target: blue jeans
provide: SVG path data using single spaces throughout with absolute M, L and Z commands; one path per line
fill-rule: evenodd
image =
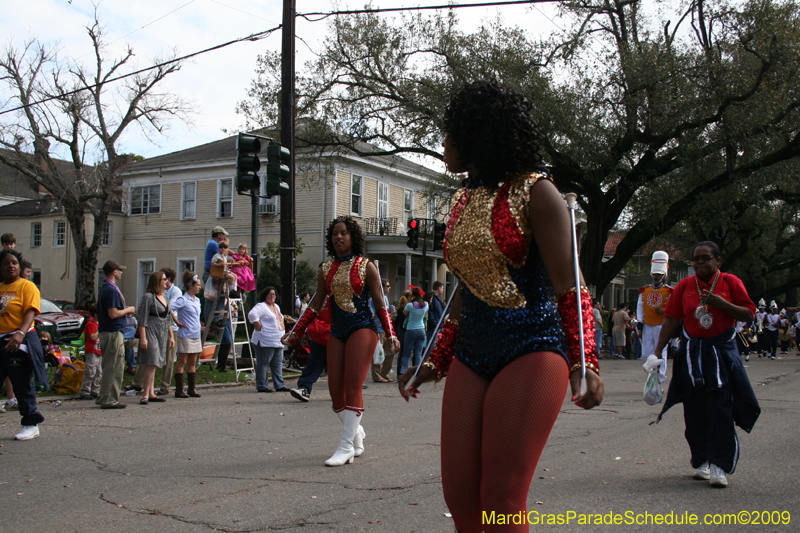
M 602 330 L 599 329 L 595 331 L 595 337 L 598 357 L 600 357 L 602 350 L 603 334 Z
M 5 347 L 8 337 L 4 337 L 0 342 L 0 384 L 7 376 L 10 381 L 15 395 L 18 401 L 18 406 L 21 417 L 21 425 L 26 426 L 38 425 L 43 422 L 44 418 L 38 410 L 36 399 L 36 393 L 33 381 L 33 362 L 27 353 L 19 349 L 13 352 L 7 352 Z
M 310 340 L 309 343 L 310 352 L 306 366 L 302 370 L 301 376 L 298 380 L 298 388 L 306 387 L 310 393 L 313 385 L 325 370 L 327 366 L 327 347 Z
M 642 355 L 642 345 L 638 335 L 632 335 L 632 358 L 641 359 Z
M 416 329 L 414 330 L 406 330 L 404 341 L 403 354 L 401 363 L 400 374 L 401 375 L 409 368 L 409 364 L 412 352 L 414 356 L 414 365 L 420 365 L 426 335 L 424 329 Z
M 272 377 L 274 386 L 276 390 L 284 387 L 284 382 L 282 374 L 283 348 L 271 347 L 265 347 L 250 344 L 254 347 L 256 356 L 256 366 L 255 370 L 256 378 L 256 386 L 257 390 L 268 389 L 268 370 L 271 370 Z

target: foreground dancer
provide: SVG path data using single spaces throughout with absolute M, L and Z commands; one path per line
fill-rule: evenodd
M 438 380 L 448 371 L 443 401 L 441 438 L 442 478 L 445 499 L 460 533 L 493 532 L 528 532 L 527 524 L 483 524 L 482 511 L 504 514 L 525 513 L 527 496 L 534 470 L 561 407 L 568 381 L 572 389 L 572 401 L 587 409 L 600 404 L 603 396 L 603 383 L 599 376 L 591 300 L 587 289 L 575 286 L 570 220 L 563 198 L 544 171 L 541 150 L 544 140 L 530 113 L 532 106 L 522 95 L 491 82 L 476 82 L 460 88 L 445 111 L 444 161 L 451 173 L 469 172 L 466 187 L 455 194 L 444 245 L 447 266 L 461 280 L 449 314 L 428 361 L 421 367 L 410 392 L 406 388 L 416 368 L 411 368 L 400 378 L 399 389 L 407 399 L 419 383 Z M 580 395 L 581 352 L 585 353 L 587 391 Z M 579 322 L 582 318 L 586 334 L 583 347 L 579 342 Z M 577 298 L 581 298 L 583 318 L 577 316 Z
M 696 244 L 691 261 L 697 275 L 680 280 L 665 310 L 665 318 L 655 351 L 656 355 L 665 346 L 683 319 L 682 341 L 674 359 L 673 376 L 659 420 L 672 405 L 684 402 L 685 436 L 690 448 L 694 479 L 709 480 L 712 487 L 727 487 L 727 474 L 734 473 L 739 455 L 739 445 L 734 423 L 749 433 L 760 414 L 760 409 L 736 345 L 734 327 L 737 320 L 745 322 L 752 321 L 755 307 L 739 277 L 719 271 L 721 256 L 719 247 L 713 242 L 705 241 Z
M 318 287 L 314 298 L 292 332 L 282 339 L 285 344 L 293 343 L 297 338 L 301 338 L 322 307 L 325 297 L 329 296 L 331 327 L 327 346 L 329 391 L 332 399 L 332 407 L 343 423 L 338 450 L 324 463 L 328 466 L 340 466 L 351 462 L 363 452 L 364 431 L 360 426 L 364 409 L 362 393 L 362 385 L 371 366 L 372 359 L 378 340 L 369 305 L 370 294 L 381 295 L 381 282 L 377 268 L 364 257 L 365 241 L 360 227 L 352 217 L 342 216 L 333 220 L 327 229 L 326 248 L 333 259 L 323 264 L 318 276 Z M 383 298 L 374 298 L 375 311 L 387 335 L 391 338 L 394 352 L 399 351 L 399 343 L 394 335 L 388 311 L 383 306 Z

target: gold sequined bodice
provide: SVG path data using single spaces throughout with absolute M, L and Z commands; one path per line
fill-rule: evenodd
M 325 262 L 322 267 L 323 275 L 326 281 L 326 285 L 329 295 L 333 296 L 335 303 L 343 310 L 349 313 L 356 313 L 357 309 L 353 302 L 354 296 L 360 296 L 366 284 L 366 269 L 369 261 L 364 257 L 355 256 L 345 261 L 338 261 L 334 260 Z
M 527 214 L 531 187 L 540 179 L 548 177 L 539 173 L 527 173 L 503 184 L 494 191 L 483 187 L 459 190 L 454 198 L 445 244 L 446 261 L 449 269 L 458 276 L 477 297 L 491 306 L 520 310 L 526 306 L 526 299 L 513 280 L 508 267 L 519 268 L 525 264 L 533 234 Z

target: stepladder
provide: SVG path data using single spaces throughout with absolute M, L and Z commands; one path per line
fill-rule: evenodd
M 209 313 L 203 328 L 202 339 L 204 348 L 214 345 L 214 361 L 218 363 L 220 347 L 228 332 L 230 336 L 230 355 L 237 382 L 241 372 L 253 372 L 255 368 L 255 360 L 250 342 L 250 338 L 243 301 L 238 295 L 229 295 L 227 284 L 224 280 L 220 280 L 220 289 L 217 293 L 217 299 L 206 299 L 206 305 L 212 305 L 213 312 Z M 237 341 L 236 337 L 238 326 L 243 326 L 245 340 Z M 210 331 L 216 331 L 216 336 L 214 342 L 207 342 Z

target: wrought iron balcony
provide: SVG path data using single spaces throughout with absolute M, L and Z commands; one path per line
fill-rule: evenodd
M 383 218 L 375 217 L 363 219 L 363 228 L 366 235 L 394 236 L 399 235 L 398 230 L 398 219 L 394 217 Z

